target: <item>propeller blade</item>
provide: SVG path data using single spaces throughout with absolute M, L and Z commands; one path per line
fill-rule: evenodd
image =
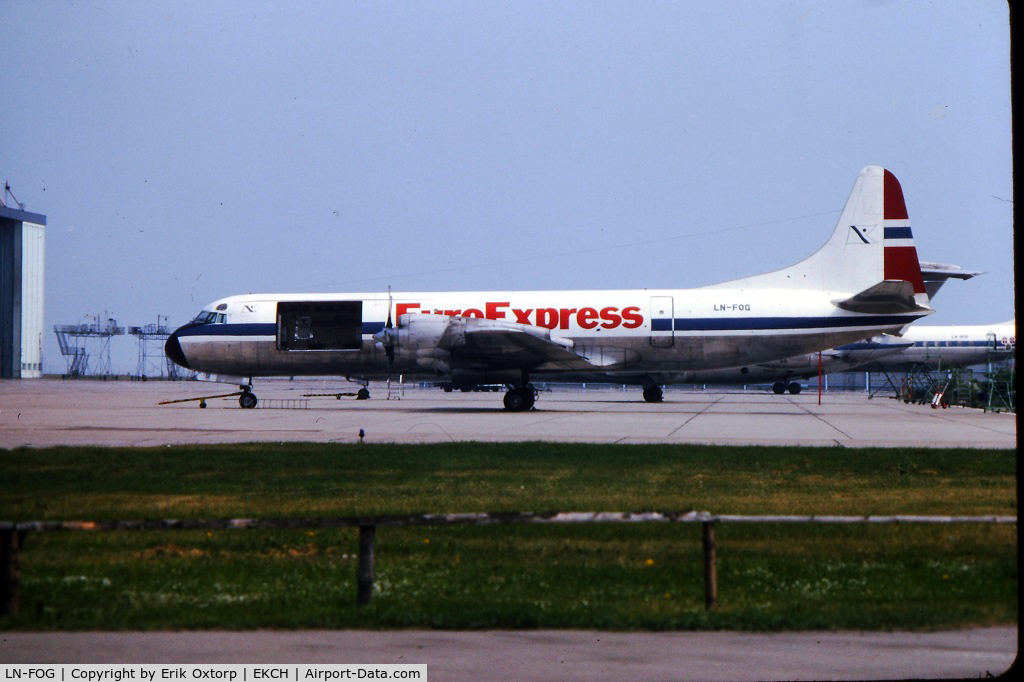
M 389 284 L 388 289 L 388 312 L 386 321 L 385 326 L 386 329 L 390 329 L 393 327 L 392 318 L 393 299 L 392 298 L 391 288 Z
M 390 385 L 390 372 L 394 362 L 395 352 L 393 339 L 390 334 L 385 333 L 388 343 L 384 344 L 385 352 L 388 358 L 388 381 Z M 393 301 L 390 284 L 388 287 L 388 313 L 385 325 L 385 329 L 389 330 L 393 328 L 392 315 Z

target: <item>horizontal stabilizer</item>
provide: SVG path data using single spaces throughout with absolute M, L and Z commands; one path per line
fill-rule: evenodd
M 941 287 L 950 279 L 967 280 L 984 273 L 980 271 L 963 270 L 960 266 L 921 261 L 920 268 L 924 283 L 929 300 L 933 299 Z
M 919 305 L 914 298 L 914 287 L 910 282 L 903 280 L 884 280 L 853 296 L 843 300 L 832 301 L 839 308 L 852 312 L 871 314 L 890 314 L 921 313 L 931 312 L 931 308 Z

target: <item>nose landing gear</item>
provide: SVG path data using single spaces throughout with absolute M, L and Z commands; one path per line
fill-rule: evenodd
M 254 393 L 252 393 L 251 388 L 243 388 L 241 395 L 239 397 L 239 404 L 242 409 L 251 409 L 256 407 L 258 400 Z

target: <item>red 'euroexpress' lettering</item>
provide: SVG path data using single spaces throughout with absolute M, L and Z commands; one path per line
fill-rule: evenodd
M 587 307 L 579 310 L 577 316 L 577 325 L 583 329 L 594 329 L 597 325 L 598 311 L 593 308 Z
M 396 303 L 396 318 L 400 317 L 404 314 L 408 312 L 417 312 L 421 304 L 417 303 Z
M 522 324 L 532 324 L 530 317 L 530 315 L 533 311 L 533 309 L 528 309 L 522 310 L 516 309 L 512 309 L 512 311 L 516 317 L 516 322 Z
M 623 327 L 630 329 L 634 329 L 640 327 L 643 323 L 643 317 L 640 313 L 639 307 L 631 306 L 623 309 L 622 313 L 623 319 Z
M 557 309 L 553 308 L 544 308 L 536 310 L 535 326 L 544 327 L 549 329 L 553 329 L 559 327 L 559 313 Z
M 595 329 L 599 326 L 603 329 L 612 329 L 620 327 L 628 329 L 636 329 L 643 325 L 644 319 L 639 306 L 630 306 L 620 309 L 615 306 L 604 307 L 599 310 L 593 307 L 571 308 L 532 308 L 522 309 L 512 308 L 509 301 L 493 301 L 484 303 L 483 308 L 453 309 L 421 310 L 421 304 L 417 302 L 400 302 L 395 304 L 396 317 L 409 313 L 435 314 L 449 316 L 458 316 L 489 319 L 493 320 L 508 319 L 507 311 L 512 313 L 516 323 L 552 329 L 569 329 L 573 321 L 580 329 L 589 330 Z
M 504 312 L 499 308 L 508 308 L 511 304 L 508 302 L 489 302 L 485 304 L 485 317 L 492 320 L 503 319 L 506 317 Z
M 600 327 L 607 329 L 611 329 L 620 325 L 622 321 L 622 317 L 619 314 L 618 309 L 614 307 L 605 307 L 600 311 L 600 315 L 602 322 Z

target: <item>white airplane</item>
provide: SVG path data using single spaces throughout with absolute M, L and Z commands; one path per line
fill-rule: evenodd
M 942 369 L 986 364 L 990 361 L 997 362 L 1011 358 L 1015 348 L 1015 320 L 990 325 L 918 326 L 911 327 L 900 340 L 886 335 L 879 339 L 881 344 L 899 344 L 902 348 L 898 352 L 880 357 L 874 357 L 861 364 L 863 369 L 904 370 L 916 365 L 930 369 Z M 847 346 L 854 354 L 860 351 L 859 342 Z
M 824 246 L 804 261 L 774 272 L 695 289 L 494 292 L 251 294 L 223 298 L 206 306 L 192 322 L 176 330 L 165 343 L 166 355 L 182 367 L 208 374 L 210 379 L 240 385 L 240 406 L 255 407 L 252 377 L 335 374 L 360 383 L 404 374 L 407 379 L 446 382 L 457 388 L 488 384 L 507 384 L 504 406 L 513 412 L 532 408 L 537 395 L 530 381 L 590 381 L 641 384 L 645 401 L 660 402 L 663 384 L 684 382 L 693 370 L 751 365 L 824 350 L 883 333 L 899 334 L 908 324 L 931 313 L 900 183 L 892 173 L 875 165 L 861 171 L 833 233 Z

